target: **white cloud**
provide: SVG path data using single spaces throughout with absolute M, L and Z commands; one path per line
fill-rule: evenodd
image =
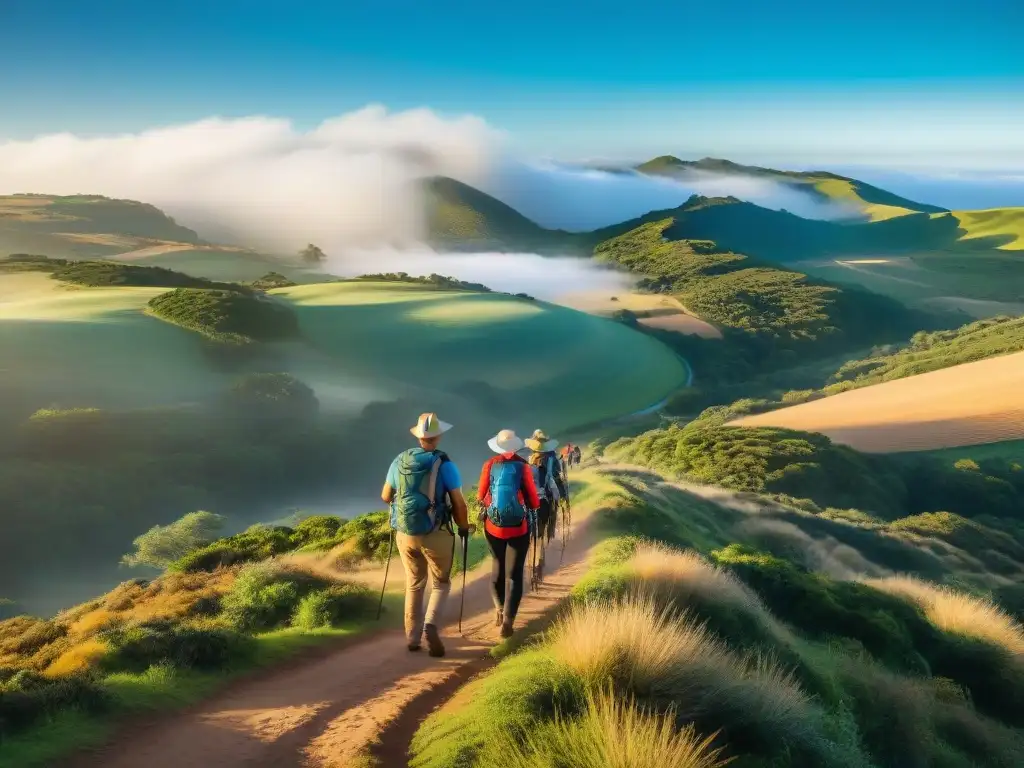
M 214 118 L 188 124 L 111 137 L 82 138 L 66 133 L 0 144 L 0 192 L 90 193 L 139 200 L 154 204 L 211 238 L 223 238 L 266 249 L 291 252 L 309 241 L 343 243 L 410 242 L 422 233 L 422 212 L 415 181 L 428 174 L 452 175 L 472 182 L 483 176 L 501 137 L 477 117 L 445 119 L 426 109 L 390 114 L 380 107 L 373 106 L 327 121 L 311 132 L 299 132 L 287 120 L 259 117 L 229 120 Z

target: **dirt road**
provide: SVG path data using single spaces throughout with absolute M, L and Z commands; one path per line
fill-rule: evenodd
M 76 768 L 162 768 L 284 766 L 342 767 L 351 763 L 384 733 L 374 751 L 388 768 L 405 764 L 405 750 L 420 720 L 449 696 L 460 682 L 491 664 L 488 651 L 498 640 L 488 588 L 489 568 L 486 563 L 472 575 L 466 591 L 466 616 L 461 637 L 456 627 L 460 585 L 455 583 L 448 608 L 449 622 L 443 633 L 447 654 L 442 660 L 406 651 L 403 632 L 393 629 L 379 632 L 325 657 L 291 666 L 239 684 L 199 708 L 135 730 L 101 749 L 75 758 L 70 764 Z M 579 522 L 565 552 L 563 564 L 523 599 L 516 628 L 544 617 L 567 593 L 583 573 L 588 545 L 584 521 Z M 558 565 L 560 544 L 553 543 L 549 560 Z

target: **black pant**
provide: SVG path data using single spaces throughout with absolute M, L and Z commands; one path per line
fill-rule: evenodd
M 511 624 L 517 613 L 524 589 L 524 571 L 531 538 L 529 533 L 509 539 L 500 539 L 485 531 L 487 541 L 492 555 L 492 576 L 491 593 L 496 607 L 503 607 L 505 623 Z M 506 583 L 511 580 L 511 589 L 506 590 Z

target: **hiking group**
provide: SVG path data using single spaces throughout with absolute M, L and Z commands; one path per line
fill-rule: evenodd
M 451 572 L 455 557 L 456 531 L 461 541 L 464 579 L 469 537 L 478 527 L 470 522 L 468 505 L 462 491 L 462 479 L 456 464 L 438 448 L 441 436 L 453 426 L 427 412 L 410 431 L 420 444 L 399 454 L 390 466 L 381 496 L 391 507 L 390 523 L 393 537 L 388 549 L 396 548 L 406 573 L 404 619 L 407 646 L 410 651 L 420 651 L 424 635 L 430 656 L 444 656 L 439 628 L 451 585 Z M 547 545 L 556 535 L 559 501 L 569 499 L 563 463 L 555 451 L 558 444 L 539 429 L 524 441 L 511 430 L 502 430 L 487 442 L 495 455 L 482 466 L 477 495 L 486 541 L 492 557 L 491 593 L 501 637 L 510 637 L 524 589 L 525 566 L 532 552 L 534 584 L 543 578 Z M 424 612 L 424 597 L 428 573 L 431 581 L 431 596 Z M 532 452 L 528 461 L 518 454 L 526 447 Z

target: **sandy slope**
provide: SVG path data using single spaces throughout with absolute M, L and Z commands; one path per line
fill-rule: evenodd
M 607 316 L 618 310 L 627 309 L 641 315 L 639 322 L 645 326 L 708 338 L 722 338 L 719 329 L 689 312 L 679 301 L 670 296 L 629 292 L 613 297 L 605 291 L 586 291 L 568 293 L 557 298 L 555 303 L 593 314 Z
M 933 449 L 1024 438 L 1024 352 L 988 359 L 851 391 L 820 400 L 737 420 L 731 424 L 749 426 L 776 426 L 823 433 L 837 441 L 868 452 L 889 452 Z
M 196 709 L 126 734 L 106 748 L 75 758 L 67 764 L 76 768 L 164 768 L 253 766 L 280 767 L 291 766 L 346 767 L 388 728 L 381 758 L 387 766 L 404 764 L 403 755 L 419 719 L 448 698 L 453 685 L 490 664 L 487 652 L 498 640 L 488 588 L 489 569 L 486 564 L 471 575 L 466 594 L 466 616 L 461 637 L 456 629 L 459 591 L 455 587 L 448 610 L 450 622 L 443 633 L 448 653 L 442 660 L 405 650 L 403 633 L 395 628 L 378 632 L 325 657 L 289 666 L 236 686 Z M 542 617 L 562 599 L 584 572 L 588 545 L 584 520 L 580 520 L 566 550 L 563 565 L 548 576 L 540 587 L 524 596 L 516 626 Z M 554 542 L 549 562 L 558 565 L 560 544 Z

